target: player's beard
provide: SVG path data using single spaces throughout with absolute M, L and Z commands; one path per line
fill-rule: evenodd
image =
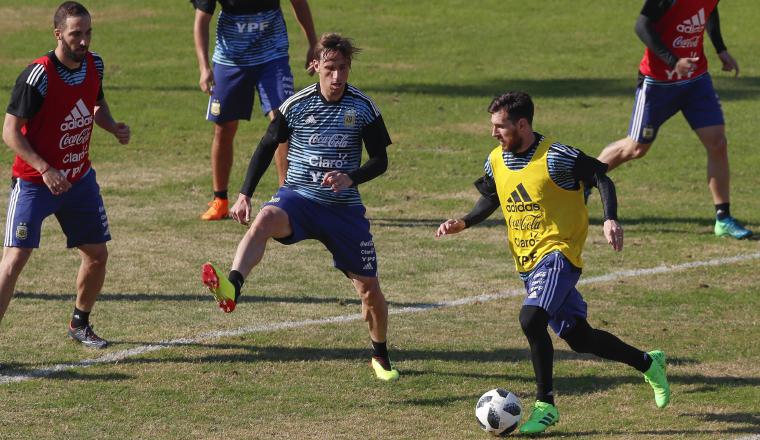
M 522 148 L 523 144 L 523 138 L 519 135 L 515 134 L 506 145 L 502 145 L 502 151 L 514 153 L 517 152 Z
M 79 63 L 83 62 L 87 52 L 88 47 L 84 47 L 82 51 L 78 52 L 72 49 L 66 45 L 62 45 L 63 52 L 65 57 L 74 62 Z

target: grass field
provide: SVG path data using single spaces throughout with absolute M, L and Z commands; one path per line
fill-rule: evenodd
M 105 352 L 88 351 L 66 340 L 65 327 L 73 306 L 77 253 L 68 249 L 56 221 L 46 222 L 41 250 L 35 253 L 18 283 L 18 292 L 0 326 L 0 438 L 241 438 L 368 438 L 391 439 L 486 438 L 474 422 L 474 404 L 482 392 L 498 386 L 512 390 L 528 405 L 533 399 L 534 385 L 527 344 L 517 322 L 520 295 L 434 308 L 425 305 L 521 288 L 505 243 L 501 214 L 458 236 L 434 241 L 434 230 L 443 219 L 467 213 L 478 194 L 470 183 L 482 174 L 482 163 L 493 146 L 486 107 L 491 97 L 509 89 L 525 89 L 536 101 L 535 129 L 595 155 L 608 143 L 625 135 L 642 47 L 632 29 L 641 1 L 487 1 L 327 0 L 311 1 L 317 31 L 343 31 L 365 49 L 354 64 L 351 81 L 376 99 L 394 141 L 387 174 L 361 187 L 379 254 L 383 288 L 392 308 L 421 307 L 419 313 L 396 313 L 390 319 L 389 344 L 403 379 L 393 384 L 378 383 L 371 375 L 366 329 L 353 290 L 318 242 L 286 247 L 273 243 L 246 285 L 242 301 L 233 315 L 221 314 L 199 283 L 199 266 L 208 259 L 227 267 L 245 228 L 233 222 L 203 223 L 197 219 L 210 197 L 209 147 L 213 128 L 203 118 L 207 101 L 197 87 L 198 75 L 192 43 L 192 7 L 185 1 L 89 0 L 94 29 L 92 48 L 106 60 L 106 95 L 114 116 L 132 125 L 133 143 L 123 148 L 101 130 L 96 132 L 91 153 L 108 211 L 112 234 L 108 277 L 92 318 L 99 333 L 113 342 Z M 613 172 L 626 239 L 624 252 L 615 254 L 602 238 L 598 196 L 588 203 L 591 219 L 582 291 L 590 306 L 590 321 L 641 348 L 666 350 L 674 396 L 670 408 L 657 411 L 649 387 L 634 369 L 574 353 L 556 339 L 555 387 L 562 420 L 547 436 L 590 439 L 734 439 L 760 433 L 760 289 L 758 241 L 719 240 L 712 236 L 712 206 L 705 182 L 705 153 L 681 116 L 667 122 L 649 156 Z M 732 212 L 756 231 L 760 228 L 760 159 L 755 130 L 760 112 L 760 71 L 756 50 L 760 10 L 752 0 L 736 0 L 720 3 L 723 37 L 742 69 L 738 79 L 722 72 L 711 45 L 707 51 L 727 122 L 732 156 Z M 17 75 L 29 62 L 54 46 L 50 18 L 59 1 L 0 2 L 0 85 L 6 102 Z M 236 191 L 251 153 L 267 124 L 258 116 L 238 130 L 232 191 Z M 286 1 L 282 1 L 291 34 L 291 65 L 300 66 L 306 45 Z M 254 197 L 258 204 L 275 192 L 275 172 L 268 173 Z M 9 179 L 12 156 L 6 147 L 0 151 L 0 178 Z M 605 279 L 603 275 L 673 265 L 673 270 L 629 272 Z M 297 69 L 297 89 L 313 81 Z

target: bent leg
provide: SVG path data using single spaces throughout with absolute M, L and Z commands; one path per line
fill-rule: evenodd
M 242 239 L 239 244 L 233 261 L 232 270 L 238 271 L 243 277 L 247 277 L 252 269 L 260 262 L 263 256 L 267 243 L 270 238 L 282 238 L 290 236 L 292 232 L 288 215 L 283 209 L 270 205 L 266 205 L 258 214 Z
M 3 253 L 2 259 L 0 262 L 0 321 L 1 321 L 8 307 L 14 292 L 16 283 L 21 272 L 31 256 L 33 249 L 29 248 L 5 247 Z
M 609 166 L 608 171 L 612 170 L 625 162 L 643 157 L 649 150 L 652 144 L 640 143 L 629 137 L 626 137 L 610 144 L 604 148 L 597 159 Z
M 627 364 L 635 368 L 643 373 L 648 369 L 652 362 L 646 353 L 631 346 L 625 343 L 617 337 L 606 331 L 592 328 L 585 319 L 580 318 L 576 320 L 576 325 L 570 331 L 559 335 L 566 341 L 573 351 L 580 353 L 590 353 L 603 358 Z
M 81 258 L 81 262 L 77 277 L 77 296 L 75 305 L 77 309 L 87 312 L 91 311 L 101 290 L 105 280 L 108 251 L 105 243 L 98 244 L 86 244 L 78 247 Z

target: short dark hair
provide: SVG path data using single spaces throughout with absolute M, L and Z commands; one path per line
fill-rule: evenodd
M 321 37 L 316 46 L 315 55 L 318 60 L 322 60 L 326 55 L 332 52 L 340 52 L 350 63 L 352 60 L 354 55 L 359 53 L 361 49 L 355 46 L 352 39 L 345 37 L 338 33 L 324 33 Z
M 54 15 L 53 20 L 54 28 L 57 29 L 62 30 L 66 22 L 67 18 L 71 17 L 88 16 L 90 15 L 87 9 L 80 3 L 73 1 L 66 1 L 59 6 Z
M 515 124 L 520 119 L 524 118 L 532 125 L 534 110 L 534 106 L 530 96 L 527 93 L 518 91 L 509 91 L 493 99 L 488 108 L 488 112 L 494 114 L 504 109 L 508 114 L 508 119 Z

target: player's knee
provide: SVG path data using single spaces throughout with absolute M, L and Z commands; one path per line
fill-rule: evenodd
M 529 340 L 533 337 L 545 331 L 549 320 L 549 314 L 544 310 L 535 306 L 523 306 L 520 312 L 519 319 L 523 332 Z
M 11 248 L 16 251 L 6 252 L 3 256 L 2 260 L 0 263 L 0 267 L 1 275 L 5 277 L 17 277 L 23 269 L 31 254 L 32 250 L 30 249 Z
M 272 237 L 283 221 L 287 221 L 287 217 L 283 212 L 265 207 L 257 215 L 248 233 L 255 236 L 262 235 L 267 237 Z
M 727 138 L 724 136 L 720 136 L 705 145 L 709 153 L 716 154 L 727 154 L 728 145 Z
M 95 248 L 89 249 L 87 251 L 84 255 L 85 255 L 84 259 L 87 264 L 93 266 L 98 266 L 102 267 L 106 266 L 109 254 L 106 245 L 102 246 L 99 246 Z
M 624 153 L 629 160 L 643 158 L 648 152 L 651 144 L 643 144 L 636 142 L 631 142 L 625 147 Z
M 594 343 L 593 338 L 594 340 L 593 330 L 585 320 L 578 320 L 573 328 L 559 336 L 571 347 L 569 348 L 578 353 L 590 353 L 593 351 Z

